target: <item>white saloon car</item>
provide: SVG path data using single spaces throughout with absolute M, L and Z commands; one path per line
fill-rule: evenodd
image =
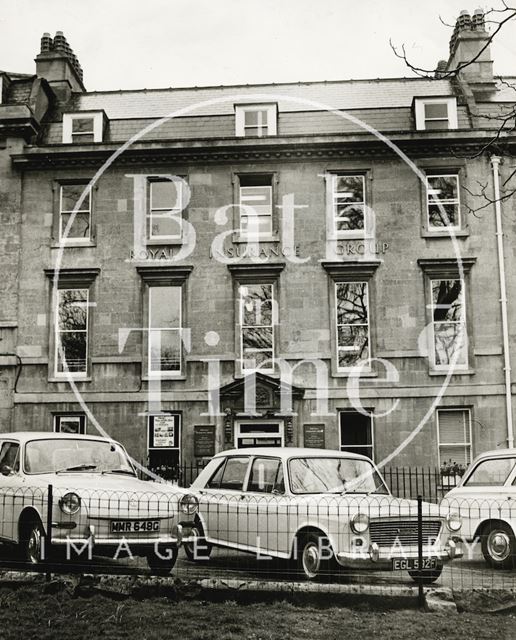
M 501 449 L 483 453 L 475 458 L 464 474 L 458 486 L 447 493 L 442 504 L 458 511 L 463 518 L 464 524 L 462 534 L 464 539 L 470 542 L 480 539 L 483 556 L 488 564 L 495 568 L 513 568 L 516 563 L 516 449 Z
M 348 568 L 407 570 L 413 578 L 417 578 L 419 568 L 417 502 L 393 498 L 370 458 L 356 454 L 319 449 L 283 448 L 246 448 L 219 453 L 209 463 L 190 487 L 199 499 L 199 510 L 191 538 L 183 544 L 187 555 L 191 560 L 207 559 L 213 544 L 257 554 L 262 558 L 267 556 L 294 560 L 307 579 L 313 579 L 321 572 L 337 565 Z M 442 570 L 442 562 L 462 555 L 457 536 L 461 526 L 460 519 L 435 505 L 423 503 L 423 552 L 422 579 L 426 582 L 436 581 Z
M 163 484 L 139 480 L 132 463 L 123 447 L 113 440 L 92 436 L 30 432 L 0 433 L 0 541 L 18 544 L 26 561 L 35 564 L 49 558 L 51 550 L 60 548 L 66 551 L 68 559 L 92 557 L 92 553 L 117 558 L 130 552 L 134 556 L 146 556 L 150 568 L 158 573 L 168 573 L 174 565 L 183 534 L 188 535 L 198 505 L 196 498 L 185 490 Z

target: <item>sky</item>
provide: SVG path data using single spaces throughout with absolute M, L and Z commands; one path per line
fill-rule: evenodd
M 279 0 L 0 0 L 0 70 L 33 74 L 42 32 L 63 31 L 83 67 L 85 86 L 89 91 L 146 88 L 242 84 L 411 76 L 412 72 L 391 51 L 389 39 L 398 45 L 405 44 L 410 60 L 418 66 L 433 69 L 439 59 L 447 59 L 451 30 L 438 19 L 453 24 L 462 9 L 472 12 L 478 7 L 501 6 L 498 0 L 489 5 L 479 5 L 467 0 Z M 497 38 L 492 48 L 495 74 L 516 76 L 516 19 Z

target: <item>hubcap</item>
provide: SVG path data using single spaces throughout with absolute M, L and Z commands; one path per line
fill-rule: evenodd
M 308 578 L 314 578 L 317 574 L 320 568 L 320 558 L 319 551 L 317 547 L 314 543 L 309 543 L 304 547 L 302 559 L 303 563 L 303 569 Z
M 489 534 L 488 541 L 488 550 L 491 557 L 498 561 L 502 561 L 508 558 L 510 554 L 510 540 L 508 535 L 503 531 L 494 531 Z
M 41 559 L 41 534 L 40 529 L 34 528 L 31 532 L 28 542 L 28 557 L 29 561 L 33 564 L 38 564 Z

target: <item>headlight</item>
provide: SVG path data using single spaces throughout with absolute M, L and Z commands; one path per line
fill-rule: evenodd
M 459 515 L 455 513 L 452 513 L 448 515 L 446 520 L 448 528 L 450 531 L 455 532 L 459 530 L 461 528 L 462 524 L 462 520 Z
M 185 494 L 181 499 L 179 504 L 181 509 L 183 513 L 187 515 L 191 515 L 195 514 L 198 510 L 199 502 L 196 496 L 192 494 Z
M 66 493 L 59 501 L 59 505 L 64 514 L 72 515 L 78 512 L 81 505 L 81 501 L 79 496 L 75 493 Z
M 366 532 L 369 527 L 369 517 L 364 513 L 357 513 L 351 518 L 350 523 L 351 528 L 354 533 L 358 534 L 362 534 Z

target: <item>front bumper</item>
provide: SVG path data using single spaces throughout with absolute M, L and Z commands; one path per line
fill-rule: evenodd
M 129 548 L 133 552 L 144 551 L 169 546 L 181 546 L 183 539 L 191 535 L 191 531 L 190 526 L 185 526 L 181 524 L 174 525 L 169 533 L 158 535 L 160 536 L 134 536 L 112 535 L 108 537 L 104 536 L 96 536 L 95 525 L 89 525 L 85 536 L 74 535 L 62 530 L 60 531 L 66 535 L 56 535 L 56 529 L 61 529 L 58 523 L 53 523 L 52 545 L 78 549 L 83 548 L 88 548 L 100 551 L 105 551 Z
M 417 548 L 411 547 L 402 553 L 390 553 L 390 549 L 383 549 L 373 542 L 367 551 L 339 552 L 336 555 L 337 562 L 343 567 L 349 568 L 387 570 L 392 570 L 392 561 L 397 559 L 401 560 L 406 559 L 416 559 L 420 556 Z M 441 562 L 446 562 L 463 556 L 463 550 L 460 542 L 450 538 L 446 543 L 444 547 L 425 547 L 423 551 L 423 558 L 435 558 Z

